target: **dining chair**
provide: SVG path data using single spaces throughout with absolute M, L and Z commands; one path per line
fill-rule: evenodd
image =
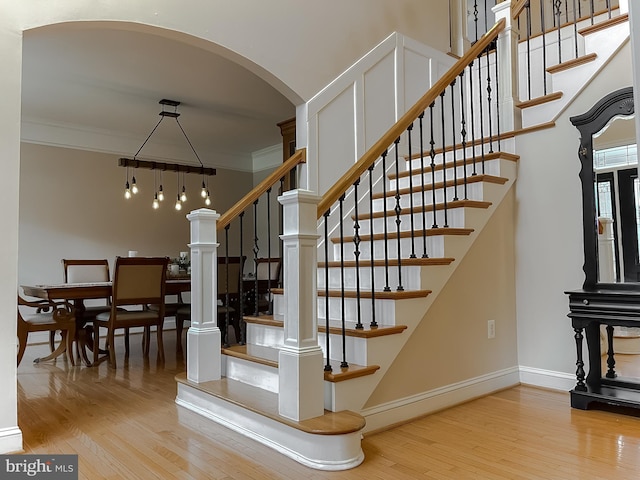
M 53 349 L 50 355 L 35 359 L 34 363 L 50 360 L 66 353 L 72 365 L 75 365 L 73 350 L 73 344 L 75 337 L 76 322 L 72 305 L 67 302 L 55 303 L 43 300 L 39 301 L 27 301 L 18 294 L 17 323 L 17 336 L 19 343 L 17 358 L 17 366 L 21 362 L 27 346 L 29 333 L 42 331 L 54 333 L 60 331 L 62 335 L 62 340 L 57 348 Z
M 256 264 L 255 278 L 256 280 L 254 288 L 255 300 L 254 306 L 256 314 L 263 312 L 269 314 L 273 314 L 273 302 L 272 289 L 280 287 L 281 258 L 258 258 L 255 260 Z
M 168 257 L 117 257 L 115 264 L 111 306 L 110 311 L 98 314 L 93 321 L 95 339 L 99 339 L 100 328 L 107 328 L 107 343 L 109 364 L 112 368 L 116 368 L 115 343 L 115 331 L 119 329 L 126 329 L 134 327 L 144 327 L 143 353 L 148 356 L 149 350 L 149 337 L 150 327 L 155 326 L 157 330 L 157 342 L 159 359 L 164 362 L 163 333 L 165 293 L 165 285 Z M 99 360 L 99 348 L 93 348 L 93 364 L 97 364 Z M 146 308 L 146 305 L 158 305 L 158 308 L 153 310 Z M 125 342 L 125 351 L 128 356 L 128 346 Z M 133 311 L 131 307 L 139 307 Z
M 227 330 L 229 325 L 233 326 L 237 343 L 241 341 L 240 310 L 240 283 L 242 280 L 242 273 L 246 257 L 237 257 L 218 257 L 217 280 L 217 296 L 218 304 L 217 308 L 218 320 L 218 326 L 222 332 L 222 339 L 223 345 L 229 346 Z M 186 304 L 179 308 L 176 314 L 177 351 L 181 351 L 182 347 L 182 335 L 185 321 L 190 321 L 191 317 L 191 308 L 190 304 Z

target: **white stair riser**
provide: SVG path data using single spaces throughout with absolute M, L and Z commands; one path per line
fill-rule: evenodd
M 247 326 L 246 340 L 248 346 L 253 345 L 274 348 L 278 348 L 284 344 L 284 330 L 280 327 L 276 326 L 248 323 Z
M 478 159 L 474 168 L 473 163 L 467 165 L 466 169 L 467 173 L 467 179 L 471 178 L 475 172 L 477 174 L 484 174 L 500 176 L 500 160 L 496 159 L 488 160 L 484 161 L 484 171 L 483 169 L 481 159 Z M 429 185 L 433 184 L 432 174 L 430 168 L 426 168 L 423 176 L 418 169 L 411 179 L 414 189 L 418 188 L 422 185 Z M 460 166 L 455 169 L 459 185 L 464 182 L 464 167 Z M 410 177 L 402 177 L 399 181 L 399 188 L 409 188 L 410 184 Z M 442 170 L 436 170 L 435 175 L 435 184 L 443 181 L 445 174 Z M 446 173 L 446 180 L 451 182 L 454 178 L 454 168 L 447 168 Z M 393 191 L 396 187 L 396 179 L 389 180 L 389 188 Z M 462 163 L 462 159 L 458 158 L 457 161 Z
M 409 209 L 407 209 L 407 214 L 401 214 L 400 219 L 401 220 L 400 227 L 401 231 L 410 231 L 412 227 L 411 220 L 413 216 L 413 229 L 432 228 L 433 224 L 440 225 L 445 225 L 445 210 L 436 210 L 435 221 L 432 211 L 424 212 L 424 224 L 423 221 L 423 213 L 419 212 L 409 215 Z M 447 222 L 450 227 L 464 228 L 465 224 L 465 215 L 464 208 L 448 208 L 446 212 Z M 387 232 L 395 232 L 397 228 L 396 223 L 396 217 L 393 212 L 389 212 L 386 219 Z M 376 217 L 373 221 L 373 229 L 374 233 L 384 233 L 385 219 Z M 361 219 L 359 223 L 360 228 L 358 233 L 362 236 L 370 233 L 371 220 Z M 426 198 L 428 206 L 431 198 Z M 352 234 L 351 227 L 348 234 Z
M 329 288 L 333 290 L 343 288 L 355 291 L 358 285 L 358 281 L 356 274 L 358 270 L 354 267 L 349 267 L 344 269 L 344 286 L 340 267 L 331 267 L 329 270 Z M 402 266 L 402 283 L 406 290 L 416 290 L 421 288 L 420 278 L 421 266 Z M 382 290 L 386 283 L 387 276 L 384 267 L 374 267 L 373 277 L 374 276 L 373 288 L 376 290 Z M 370 267 L 361 267 L 359 275 L 359 286 L 362 291 L 371 290 L 372 286 Z M 389 285 L 398 285 L 399 270 L 397 266 L 389 266 L 388 271 Z M 326 285 L 324 268 L 319 268 L 317 274 L 318 289 L 323 290 Z
M 424 241 L 426 240 L 426 248 L 428 256 L 434 258 L 445 257 L 444 242 L 444 236 L 440 235 L 426 237 L 426 239 L 421 236 L 416 235 L 413 240 L 414 249 L 417 256 L 421 256 L 424 249 Z M 406 258 L 412 253 L 412 238 L 401 238 L 400 244 L 401 258 Z M 385 240 L 376 240 L 373 247 L 374 259 L 385 259 Z M 360 260 L 371 259 L 371 246 L 369 241 L 365 241 L 360 244 Z M 398 259 L 397 244 L 397 240 L 393 239 L 387 246 L 388 258 Z M 344 256 L 345 260 L 355 260 L 353 249 L 350 245 L 344 247 Z M 334 244 L 332 249 L 333 257 L 331 260 L 339 260 L 341 255 L 341 248 L 340 244 Z
M 345 336 L 345 349 L 347 353 L 347 362 L 359 365 L 367 365 L 367 338 Z M 342 337 L 338 335 L 329 335 L 330 347 L 330 360 L 343 361 L 343 355 Z M 317 338 L 322 349 L 324 358 L 327 359 L 326 344 L 326 333 L 319 333 Z
M 395 319 L 395 301 L 393 300 L 375 298 L 375 303 L 370 299 L 361 299 L 359 304 L 360 308 L 360 319 L 361 323 L 368 326 L 372 322 L 373 318 L 374 304 L 375 306 L 375 319 L 378 325 L 383 326 L 393 326 L 396 324 Z M 335 322 L 339 324 L 343 318 L 342 307 L 342 299 L 338 297 L 329 297 L 329 319 L 331 323 Z M 346 322 L 357 322 L 358 318 L 358 303 L 356 298 L 344 298 L 344 317 Z M 324 325 L 326 317 L 326 296 L 318 297 L 317 312 L 318 325 Z M 396 284 L 391 289 L 395 290 Z
M 271 392 L 278 393 L 279 387 L 278 369 L 276 368 L 223 354 L 222 371 L 222 375 L 228 378 L 255 386 Z
M 394 210 L 396 206 L 396 201 L 395 196 L 387 196 L 386 199 L 380 198 L 373 200 L 373 208 L 374 212 Z M 467 184 L 466 199 L 473 200 L 483 200 L 483 185 L 479 182 Z M 457 190 L 454 186 L 448 186 L 446 190 L 446 198 L 447 202 L 454 200 L 456 197 L 461 200 L 465 198 L 465 193 L 464 186 L 460 180 Z M 400 205 L 401 209 L 409 209 L 411 205 L 411 201 L 409 193 L 400 196 Z M 414 207 L 422 204 L 422 191 L 418 190 L 412 194 Z M 445 198 L 443 189 L 436 189 L 436 203 L 443 203 Z M 431 205 L 433 201 L 432 192 L 429 190 L 424 192 L 427 205 Z M 388 195 L 393 194 L 394 190 L 387 190 Z

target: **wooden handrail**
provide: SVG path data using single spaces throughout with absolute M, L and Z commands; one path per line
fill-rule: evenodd
M 361 176 L 382 154 L 437 98 L 479 54 L 485 50 L 504 28 L 506 23 L 506 19 L 501 19 L 462 56 L 429 90 L 416 104 L 412 107 L 340 178 L 324 195 L 318 205 L 317 212 L 317 218 L 322 217 L 347 189 L 355 183 Z
M 306 148 L 301 148 L 294 153 L 290 158 L 285 161 L 275 170 L 239 201 L 223 214 L 217 222 L 217 230 L 222 230 L 228 225 L 250 205 L 254 203 L 258 198 L 270 188 L 279 180 L 285 176 L 297 165 L 306 162 Z
M 511 9 L 511 14 L 513 19 L 516 20 L 518 17 L 522 12 L 527 5 L 528 0 L 519 0 L 514 4 L 512 4 Z

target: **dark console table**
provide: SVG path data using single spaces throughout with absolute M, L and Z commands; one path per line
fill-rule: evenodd
M 618 377 L 615 368 L 615 353 L 613 347 L 613 326 L 640 327 L 640 291 L 632 290 L 600 290 L 581 290 L 565 292 L 569 295 L 570 316 L 575 334 L 577 356 L 576 369 L 577 384 L 571 392 L 571 407 L 586 409 L 594 402 L 623 407 L 640 408 L 640 379 Z M 607 372 L 602 374 L 602 357 L 600 335 L 602 325 L 606 325 L 607 349 Z M 589 363 L 588 375 L 584 371 L 583 340 L 586 335 Z

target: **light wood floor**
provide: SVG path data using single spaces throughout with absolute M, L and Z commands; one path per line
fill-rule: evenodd
M 127 364 L 120 351 L 118 369 L 114 372 L 104 363 L 95 368 L 71 367 L 63 360 L 34 365 L 32 359 L 46 352 L 46 347 L 28 347 L 18 371 L 19 421 L 24 437 L 25 453 L 78 453 L 80 479 L 306 479 L 601 479 L 640 479 L 640 418 L 601 411 L 582 411 L 569 408 L 569 394 L 522 386 L 500 392 L 423 418 L 381 433 L 366 436 L 363 442 L 365 461 L 360 467 L 345 472 L 321 472 L 307 468 L 257 443 L 182 408 L 174 403 L 176 389 L 174 375 L 185 368 L 184 361 L 176 357 L 173 331 L 166 334 L 167 363 L 162 367 L 156 365 L 154 342 L 151 361 L 143 361 L 138 337 L 132 336 L 132 354 Z

